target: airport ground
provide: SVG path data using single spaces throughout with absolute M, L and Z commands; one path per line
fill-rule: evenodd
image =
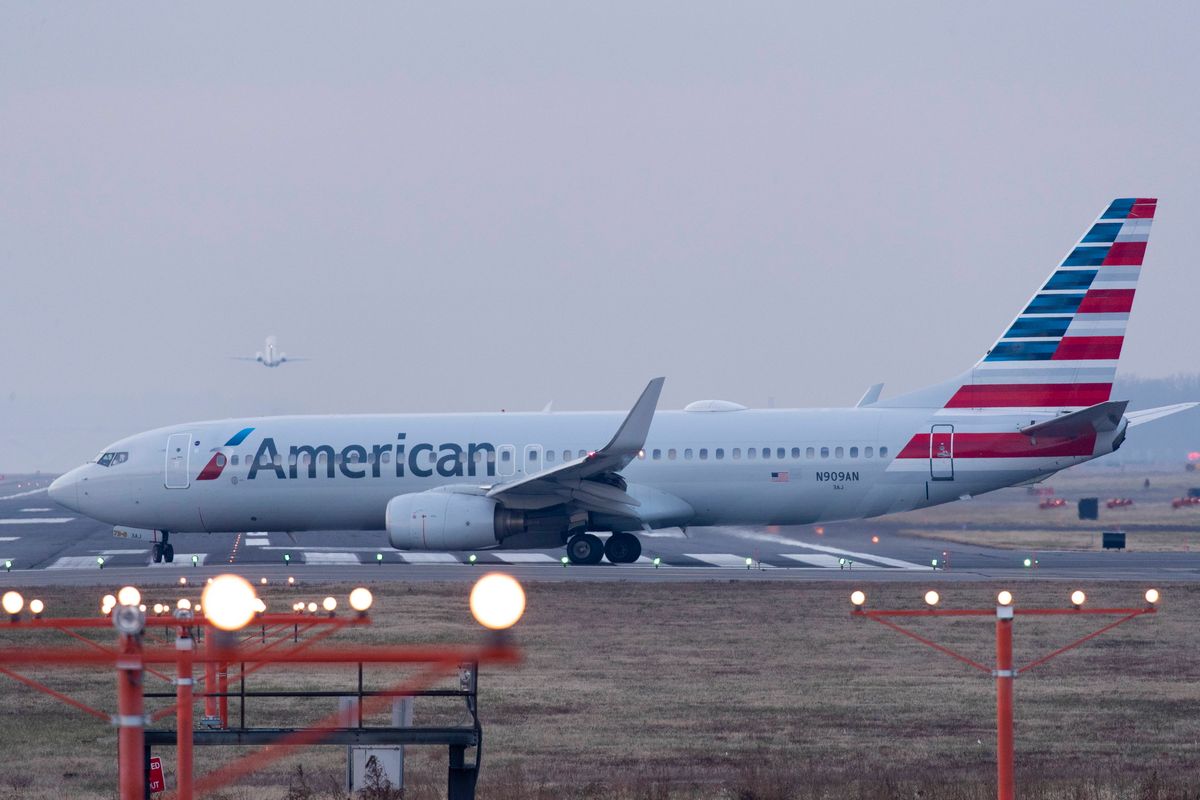
M 1069 472 L 1051 484 L 1069 507 L 1040 510 L 1039 499 L 1020 488 L 935 509 L 860 523 L 773 530 L 710 529 L 646 539 L 647 556 L 662 564 L 563 568 L 549 551 L 511 562 L 482 552 L 473 568 L 463 553 L 421 562 L 381 547 L 382 534 L 295 534 L 291 537 L 215 534 L 180 540 L 175 566 L 148 566 L 148 543 L 113 541 L 110 527 L 77 517 L 61 522 L 15 522 L 0 528 L 0 556 L 17 556 L 17 567 L 0 580 L 46 600 L 51 613 L 95 613 L 99 595 L 129 581 L 143 585 L 149 602 L 173 599 L 184 576 L 194 588 L 205 576 L 230 569 L 271 582 L 265 596 L 271 608 L 368 583 L 378 597 L 371 628 L 338 634 L 341 641 L 470 642 L 480 634 L 466 611 L 467 583 L 485 567 L 516 573 L 528 587 L 529 611 L 515 633 L 526 659 L 518 668 L 484 667 L 479 699 L 486 740 L 480 798 L 979 798 L 994 796 L 994 688 L 991 679 L 866 620 L 851 618 L 847 594 L 861 585 L 873 607 L 920 607 L 924 590 L 935 585 L 948 607 L 989 606 L 998 588 L 1013 590 L 1018 604 L 1066 606 L 1069 590 L 1083 588 L 1092 604 L 1137 605 L 1147 585 L 1163 590 L 1161 613 L 1138 619 L 1018 679 L 1016 689 L 1018 796 L 1049 798 L 1193 798 L 1200 794 L 1200 670 L 1193 655 L 1200 650 L 1200 508 L 1173 509 L 1170 501 L 1200 482 L 1196 473 L 1143 473 L 1112 471 Z M 113 797 L 115 783 L 114 730 L 0 677 L 1 798 Z M 220 794 L 227 798 L 338 797 L 345 752 L 319 748 L 306 751 Z M 1018 619 L 1016 653 L 1018 664 L 1063 645 L 1095 623 L 1087 617 L 1037 621 Z M 994 651 L 991 623 L 921 619 L 912 627 L 987 664 Z M 103 709 L 114 709 L 113 674 L 34 671 L 34 675 Z M 417 750 L 409 760 L 409 799 L 444 793 L 445 752 Z M 0 490 L 0 519 L 66 518 L 33 486 Z M 309 670 L 299 675 L 272 669 L 254 687 L 345 688 L 349 675 Z M 257 724 L 318 718 L 331 708 L 261 706 Z M 1099 522 L 1076 520 L 1074 501 L 1083 495 L 1102 498 Z M 1126 530 L 1130 551 L 1100 551 L 1098 531 Z M 1134 498 L 1134 506 L 1110 511 L 1102 502 L 1113 495 Z M 201 752 L 198 773 L 233 753 Z M 441 707 L 417 706 L 417 723 L 434 720 Z M 949 551 L 952 568 L 932 570 L 929 561 Z M 115 550 L 103 572 L 92 564 L 102 552 Z M 295 590 L 278 585 L 290 573 L 299 579 Z M 1038 569 L 1020 566 L 1028 553 L 1038 558 Z M 205 556 L 195 569 L 184 552 Z

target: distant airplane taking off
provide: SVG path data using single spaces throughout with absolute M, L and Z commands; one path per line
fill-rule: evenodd
M 656 411 L 664 379 L 651 380 L 629 413 L 518 413 L 294 416 L 235 419 L 174 425 L 117 441 L 88 463 L 53 481 L 48 495 L 64 506 L 155 540 L 155 560 L 174 558 L 171 533 L 215 531 L 383 530 L 394 547 L 406 550 L 463 550 L 565 547 L 570 561 L 584 564 L 637 562 L 642 552 L 638 533 L 660 528 L 714 525 L 792 525 L 872 517 L 934 505 L 1031 482 L 1117 450 L 1133 427 L 1198 405 L 1191 403 L 1133 412 L 1109 398 L 1157 202 L 1149 198 L 1113 201 L 974 365 L 949 381 L 892 398 L 880 399 L 881 385 L 872 386 L 853 408 L 752 410 L 729 401 L 701 400 L 680 411 Z M 979 295 L 985 294 L 996 276 L 980 276 Z M 917 359 L 921 350 L 907 346 L 897 354 Z
M 310 359 L 298 357 L 290 357 L 278 349 L 276 337 L 272 335 L 266 337 L 264 350 L 258 353 L 253 357 L 229 357 L 234 360 L 251 361 L 260 363 L 269 368 L 277 367 L 287 362 L 296 361 L 304 361 Z

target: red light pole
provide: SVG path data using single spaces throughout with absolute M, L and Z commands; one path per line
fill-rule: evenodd
M 143 762 L 144 736 L 143 661 L 141 630 L 144 620 L 136 606 L 122 606 L 116 613 L 114 620 L 121 632 L 120 638 L 121 648 L 116 662 L 118 683 L 118 713 L 115 721 L 118 727 L 118 752 L 120 800 L 141 800 L 145 793 L 145 770 Z M 130 630 L 135 622 L 138 629 L 135 633 Z M 129 629 L 124 623 L 128 619 Z
M 177 752 L 176 783 L 179 800 L 193 800 L 193 655 L 194 641 L 190 635 L 191 611 L 181 610 L 177 614 L 179 625 L 176 647 L 178 657 L 176 685 L 177 715 Z
M 1028 608 L 1014 609 L 1012 594 L 1007 591 L 999 592 L 996 609 L 937 609 L 940 597 L 936 591 L 927 591 L 925 598 L 928 608 L 921 610 L 865 610 L 866 596 L 860 589 L 852 593 L 853 615 L 870 619 L 983 672 L 990 672 L 996 679 L 997 707 L 997 796 L 999 800 L 1015 800 L 1014 766 L 1013 691 L 1014 678 L 1136 617 L 1156 613 L 1160 596 L 1158 590 L 1150 589 L 1145 593 L 1146 605 L 1140 608 L 1105 608 L 1085 609 L 1086 595 L 1080 590 L 1071 594 L 1071 608 Z M 1040 616 L 1085 615 L 1119 616 L 1117 620 L 1019 668 L 1015 668 L 1013 662 L 1013 622 L 1016 615 Z M 994 614 L 996 621 L 996 668 L 991 669 L 963 655 L 903 627 L 891 619 L 903 617 L 935 617 L 990 616 Z

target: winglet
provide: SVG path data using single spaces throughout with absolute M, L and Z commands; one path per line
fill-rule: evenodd
M 643 448 L 665 380 L 663 376 L 650 381 L 612 439 L 601 451 L 607 455 L 627 455 L 630 459 Z
M 1193 408 L 1200 404 L 1195 402 L 1186 402 L 1177 404 L 1126 413 L 1130 428 L 1173 414 Z

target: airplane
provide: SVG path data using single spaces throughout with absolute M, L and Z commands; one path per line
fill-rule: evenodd
M 287 362 L 310 360 L 302 357 L 290 357 L 278 350 L 276 337 L 271 335 L 266 337 L 265 344 L 263 351 L 257 352 L 254 357 L 231 356 L 230 359 L 234 360 L 251 361 L 260 363 L 269 368 L 278 367 Z
M 637 534 L 656 529 L 716 525 L 798 525 L 872 517 L 945 503 L 1006 487 L 1035 483 L 1061 470 L 1116 451 L 1135 426 L 1197 406 L 1195 402 L 1131 412 L 1110 394 L 1157 200 L 1129 197 L 1112 201 L 975 365 L 948 381 L 888 399 L 873 385 L 854 408 L 753 409 L 725 400 L 698 401 L 677 412 L 656 410 L 664 378 L 653 379 L 627 414 L 602 412 L 280 416 L 187 423 L 149 431 L 115 442 L 92 460 L 53 481 L 49 497 L 74 511 L 133 530 L 154 541 L 154 559 L 173 560 L 170 534 L 219 531 L 380 530 L 400 550 L 565 549 L 571 563 L 635 563 L 643 550 Z

